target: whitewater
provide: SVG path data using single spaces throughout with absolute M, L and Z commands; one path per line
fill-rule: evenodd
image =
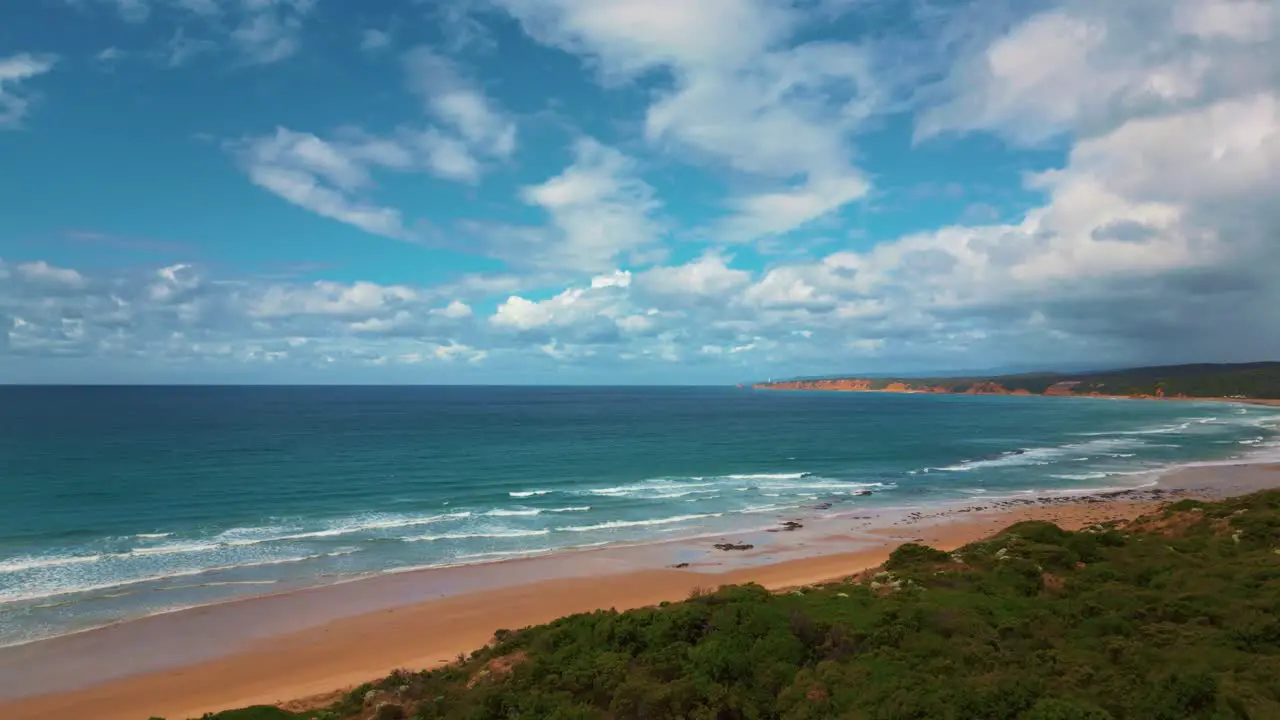
M 729 533 L 774 526 L 781 520 L 1007 497 L 1098 492 L 1147 485 L 1163 470 L 1185 464 L 1272 458 L 1279 451 L 1280 409 L 1219 403 L 1102 401 L 1086 399 L 765 392 L 712 388 L 231 388 L 48 388 L 39 405 L 0 402 L 0 421 L 13 430 L 0 439 L 0 485 L 9 501 L 0 508 L 0 646 L 179 608 L 423 567 L 451 567 L 583 548 Z

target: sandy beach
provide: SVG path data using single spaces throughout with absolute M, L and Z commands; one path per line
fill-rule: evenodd
M 92 717 L 96 720 L 139 720 L 154 716 L 176 720 L 250 704 L 314 705 L 338 691 L 381 676 L 396 668 L 431 668 L 488 642 L 495 630 L 543 623 L 564 615 L 604 608 L 626 609 L 683 599 L 695 589 L 749 581 L 781 589 L 840 578 L 878 565 L 902 542 L 917 540 L 946 550 L 959 547 L 1021 520 L 1041 519 L 1073 529 L 1104 521 L 1134 518 L 1178 497 L 1223 497 L 1280 485 L 1280 465 L 1206 464 L 1168 472 L 1151 488 L 1095 495 L 994 500 L 939 510 L 831 518 L 801 532 L 726 539 L 754 546 L 745 551 L 719 551 L 711 547 L 720 538 L 704 538 L 661 546 L 588 551 L 468 567 L 384 575 L 343 584 L 180 611 L 0 650 L 0 716 L 9 720 Z

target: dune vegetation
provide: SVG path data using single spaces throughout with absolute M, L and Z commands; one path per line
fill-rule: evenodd
M 566 617 L 545 626 L 497 632 L 491 644 L 449 666 L 423 672 L 403 671 L 356 689 L 331 707 L 296 714 L 265 707 L 220 713 L 215 720 L 309 720 L 483 718 L 733 720 L 737 719 L 1150 720 L 1280 718 L 1280 490 L 1215 502 L 1182 501 L 1136 521 L 1069 532 L 1045 522 L 1024 522 L 951 554 L 913 543 L 899 547 L 885 566 L 831 583 L 777 593 L 749 584 L 695 594 L 686 601 L 626 612 L 603 611 Z
M 895 378 L 889 377 L 864 378 L 844 377 L 796 379 L 757 384 L 757 388 L 804 390 L 861 390 L 958 394 L 1019 394 L 1073 396 L 1167 397 L 1280 399 L 1280 361 L 1237 364 L 1199 364 L 1133 368 L 1118 370 L 1076 373 L 1047 372 L 992 376 Z

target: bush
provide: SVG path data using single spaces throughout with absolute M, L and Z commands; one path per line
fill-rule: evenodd
M 1218 689 L 1217 679 L 1204 673 L 1190 674 L 1173 673 L 1148 689 L 1138 709 L 1138 715 L 1153 720 L 1184 720 L 1202 715 L 1206 711 L 1212 710 L 1216 704 Z
M 1007 536 L 1016 536 L 1033 543 L 1052 545 L 1060 545 L 1072 535 L 1050 522 L 1042 521 L 1023 521 L 1009 527 L 1000 535 Z
M 1039 701 L 1027 712 L 1022 715 L 1019 720 L 1113 720 L 1113 716 L 1109 713 L 1093 704 L 1081 701 L 1058 698 L 1047 698 Z
M 927 546 L 915 543 L 907 543 L 900 546 L 893 551 L 885 564 L 885 568 L 892 571 L 899 571 L 942 563 L 949 561 L 950 555 L 943 551 Z
M 253 706 L 243 709 L 227 711 L 216 714 L 208 714 L 204 717 L 208 720 L 298 720 L 307 716 L 289 712 L 273 706 Z

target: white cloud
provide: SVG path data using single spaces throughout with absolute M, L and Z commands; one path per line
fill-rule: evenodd
M 736 198 L 731 204 L 738 212 L 722 224 L 720 236 L 727 240 L 748 239 L 762 235 L 783 234 L 824 216 L 865 195 L 870 185 L 856 173 L 834 175 L 828 178 L 812 179 L 800 187 Z
M 465 76 L 455 63 L 421 46 L 406 54 L 404 60 L 410 83 L 410 88 L 421 97 L 428 112 L 455 132 L 472 151 L 495 158 L 507 158 L 515 151 L 517 132 L 515 122 L 495 105 L 474 82 Z
M 1276 25 L 1280 20 L 1280 12 L 1274 3 L 1263 0 L 1248 0 L 1228 2 L 1221 0 L 1187 0 L 1176 4 L 1173 9 L 1175 26 L 1181 34 L 1204 38 L 1221 38 L 1249 42 L 1263 42 L 1274 39 Z
M 618 320 L 628 314 L 629 301 L 627 291 L 630 285 L 630 274 L 621 271 L 593 278 L 589 286 L 571 288 L 543 301 L 532 301 L 519 296 L 512 296 L 499 305 L 489 322 L 497 328 L 519 331 L 534 331 L 573 328 L 577 334 L 601 337 L 616 330 Z M 623 321 L 634 326 L 635 321 Z
M 478 224 L 485 251 L 507 266 L 431 288 L 366 282 L 301 282 L 246 278 L 219 281 L 184 263 L 147 273 L 61 268 L 44 263 L 0 264 L 0 353 L 12 355 L 192 358 L 251 363 L 403 366 L 463 361 L 637 368 L 666 363 L 783 374 L 848 370 L 865 361 L 885 370 L 977 364 L 1012 357 L 1031 362 L 1086 358 L 1093 362 L 1254 358 L 1280 354 L 1280 288 L 1272 276 L 1280 263 L 1280 95 L 1276 6 L 1253 0 L 1135 0 L 1131 3 L 1069 0 L 1006 23 L 988 23 L 950 48 L 960 56 L 940 84 L 918 97 L 917 134 L 989 132 L 1012 145 L 1070 141 L 1059 167 L 1026 176 L 1026 190 L 1043 200 L 1026 212 L 972 213 L 963 223 L 836 249 L 816 259 L 775 256 L 759 271 L 759 253 L 724 254 L 731 241 L 786 232 L 832 214 L 867 191 L 866 181 L 850 159 L 849 139 L 884 98 L 866 49 L 838 43 L 801 43 L 801 5 L 718 0 L 701 3 L 503 0 L 536 39 L 586 56 L 607 84 L 642 79 L 652 101 L 633 128 L 648 145 L 726 171 L 730 216 L 713 228 L 719 249 L 681 263 L 655 258 L 672 232 L 666 213 L 687 208 L 671 197 L 666 208 L 642 172 L 663 169 L 588 137 L 576 141 L 564 170 L 515 191 L 524 211 L 546 213 L 546 226 Z M 381 173 L 422 172 L 469 184 L 516 153 L 516 122 L 474 81 L 438 55 L 419 50 L 405 58 L 433 126 L 371 135 L 351 129 L 321 136 L 284 129 L 231 146 L 252 181 L 304 208 L 380 235 L 417 240 L 414 224 L 374 199 Z M 38 73 L 0 69 L 3 93 Z M 275 6 L 256 0 L 244 12 L 259 13 Z
M 16 265 L 16 270 L 19 275 L 31 281 L 76 289 L 84 287 L 85 279 L 80 273 L 73 269 L 55 267 L 43 261 Z
M 209 17 L 218 15 L 221 11 L 219 0 L 172 0 L 176 6 L 196 15 L 201 16 Z
M 651 294 L 671 296 L 722 297 L 748 284 L 751 279 L 751 272 L 729 268 L 725 258 L 717 254 L 709 253 L 692 262 L 677 266 L 654 267 L 637 276 L 636 284 L 641 291 Z
M 419 143 L 426 156 L 428 165 L 433 173 L 439 177 L 462 182 L 474 182 L 478 180 L 483 170 L 483 166 L 471 153 L 467 145 L 460 139 L 446 135 L 433 128 L 429 128 L 419 136 Z
M 500 305 L 491 319 L 494 325 L 512 328 L 518 330 L 524 330 L 552 324 L 554 313 L 550 307 L 518 296 L 512 296 Z M 571 304 L 580 293 L 570 297 L 568 301 L 561 300 L 560 304 Z
M 248 13 L 231 33 L 231 38 L 247 61 L 256 64 L 269 64 L 288 58 L 297 52 L 301 46 L 301 31 L 303 19 L 313 6 L 312 0 L 250 0 L 245 6 L 256 10 Z
M 625 333 L 630 334 L 641 334 L 649 332 L 655 329 L 658 325 L 658 321 L 651 315 L 628 315 L 616 318 L 616 323 L 619 329 Z
M 188 37 L 184 29 L 179 27 L 166 45 L 165 57 L 167 65 L 171 68 L 176 68 L 184 65 L 190 60 L 200 55 L 216 51 L 218 45 L 214 41 L 206 39 Z
M 362 316 L 367 318 L 379 314 L 389 312 L 418 299 L 418 293 L 411 288 L 398 285 L 385 286 L 367 282 L 348 284 L 325 281 L 318 281 L 309 286 L 300 287 L 272 286 L 248 303 L 246 312 L 253 317 L 266 318 L 307 315 L 342 316 Z
M 389 33 L 385 31 L 376 29 L 363 29 L 360 34 L 361 39 L 360 44 L 361 50 L 368 52 L 376 52 L 388 48 L 391 43 L 391 37 Z
M 113 6 L 121 19 L 131 23 L 144 23 L 156 16 L 167 17 L 168 13 L 153 13 L 153 9 L 183 12 L 200 23 L 180 23 L 163 54 L 170 67 L 180 66 L 195 55 L 216 50 L 223 41 L 228 42 L 245 62 L 252 64 L 268 64 L 277 62 L 296 54 L 300 49 L 304 22 L 316 5 L 316 0 L 100 0 Z M 198 37 L 187 37 L 187 31 L 193 27 Z M 74 5 L 80 0 L 66 0 Z
M 470 363 L 479 363 L 488 357 L 488 351 L 480 350 L 455 342 L 451 342 L 446 345 L 437 345 L 432 349 L 432 353 L 435 358 L 448 362 L 457 359 L 462 359 Z
M 249 139 L 231 144 L 252 182 L 305 209 L 375 234 L 400 239 L 415 239 L 418 233 L 406 225 L 400 209 L 374 203 L 367 198 L 373 188 L 372 171 L 378 169 L 405 172 L 425 171 L 443 179 L 471 183 L 477 182 L 484 168 L 476 153 L 501 158 L 514 152 L 515 125 L 467 82 L 453 64 L 420 48 L 406 55 L 406 65 L 415 87 L 423 92 L 429 112 L 452 128 L 451 133 L 432 126 L 418 131 L 403 127 L 384 138 L 349 129 L 330 139 L 279 127 L 274 135 Z
M 398 210 L 374 204 L 358 197 L 372 184 L 370 171 L 377 167 L 398 170 L 412 169 L 415 158 L 404 146 L 390 141 L 359 137 L 347 140 L 327 141 L 310 134 L 278 128 L 275 134 L 243 141 L 232 146 L 251 181 L 290 202 L 320 215 L 346 223 L 371 233 L 399 239 L 409 239 L 411 234 Z
M 148 18 L 150 14 L 150 7 L 145 0 L 107 0 L 112 4 L 120 14 L 121 18 L 129 22 L 138 23 L 145 22 Z
M 1157 115 L 1274 86 L 1274 76 L 1266 68 L 1280 61 L 1280 49 L 1276 45 L 1277 11 L 1269 0 L 1138 0 L 1120 5 L 1089 0 L 1067 0 L 1059 8 L 1033 15 L 977 51 L 960 58 L 939 90 L 943 101 L 925 109 L 918 118 L 917 135 L 923 139 L 945 131 L 993 130 L 1018 143 L 1037 143 L 1062 133 L 1101 134 L 1132 118 Z
M 717 164 L 765 183 L 768 189 L 743 193 L 728 202 L 734 216 L 713 231 L 724 240 L 740 240 L 786 232 L 824 216 L 865 195 L 869 185 L 852 163 L 848 137 L 878 101 L 874 77 L 865 50 L 846 43 L 816 42 L 789 47 L 789 39 L 805 20 L 795 8 L 759 0 L 716 0 L 709 2 L 626 0 L 604 3 L 591 0 L 499 0 L 535 39 L 595 59 L 606 81 L 631 78 L 658 67 L 668 69 L 673 75 L 673 89 L 659 95 L 646 114 L 645 133 L 650 142 L 696 160 Z
M 597 276 L 591 279 L 591 287 L 596 288 L 615 287 L 626 288 L 631 285 L 632 277 L 630 271 L 618 270 L 610 274 Z
M 659 208 L 653 188 L 640 178 L 637 163 L 626 155 L 593 139 L 584 137 L 575 142 L 573 163 L 558 175 L 539 184 L 523 187 L 519 195 L 525 203 L 543 210 L 550 219 L 550 228 L 481 226 L 493 253 L 509 262 L 527 266 L 593 272 L 616 266 L 620 258 L 630 258 L 650 249 L 660 237 L 662 227 L 654 217 Z
M 271 135 L 247 139 L 229 144 L 252 182 L 300 207 L 378 235 L 405 240 L 417 239 L 419 233 L 407 225 L 399 209 L 374 203 L 368 197 L 375 188 L 373 173 L 378 170 L 401 172 L 428 172 L 442 179 L 464 182 L 475 182 L 483 169 L 461 141 L 430 127 L 421 131 L 402 128 L 385 137 L 374 136 L 358 130 L 347 129 L 328 139 L 280 127 Z
M 102 63 L 111 63 L 124 57 L 125 53 L 117 47 L 111 46 L 104 49 L 94 56 L 95 60 Z
M 0 261 L 0 332 L 6 339 L 0 346 L 0 363 L 16 358 L 81 357 L 151 366 L 199 361 L 241 365 L 268 362 L 315 367 L 335 365 L 348 367 L 416 354 L 424 361 L 477 363 L 489 355 L 489 349 L 476 346 L 469 307 L 456 301 L 446 303 L 434 289 L 364 282 L 344 283 L 325 281 L 309 283 L 218 280 L 192 265 L 180 264 L 144 272 L 117 270 L 88 274 L 38 261 L 13 265 Z
M 0 130 L 18 128 L 30 108 L 31 100 L 22 90 L 21 86 L 29 79 L 51 71 L 58 60 L 55 56 L 20 53 L 7 57 L 0 58 Z
M 795 16 L 776 4 L 721 0 L 697 3 L 678 0 L 591 2 L 587 0 L 500 0 L 500 4 L 521 20 L 527 33 L 540 41 L 575 52 L 595 56 L 607 75 L 631 76 L 657 66 L 739 66 L 752 60 L 759 51 L 783 39 L 795 22 Z
M 836 303 L 834 296 L 819 289 L 810 277 L 809 268 L 801 266 L 772 269 L 744 292 L 743 298 L 747 303 L 765 309 L 788 309 L 809 308 L 820 310 L 834 307 Z
M 431 314 L 451 319 L 459 319 L 468 318 L 473 315 L 473 310 L 468 304 L 457 300 L 453 300 L 446 307 L 430 310 Z

